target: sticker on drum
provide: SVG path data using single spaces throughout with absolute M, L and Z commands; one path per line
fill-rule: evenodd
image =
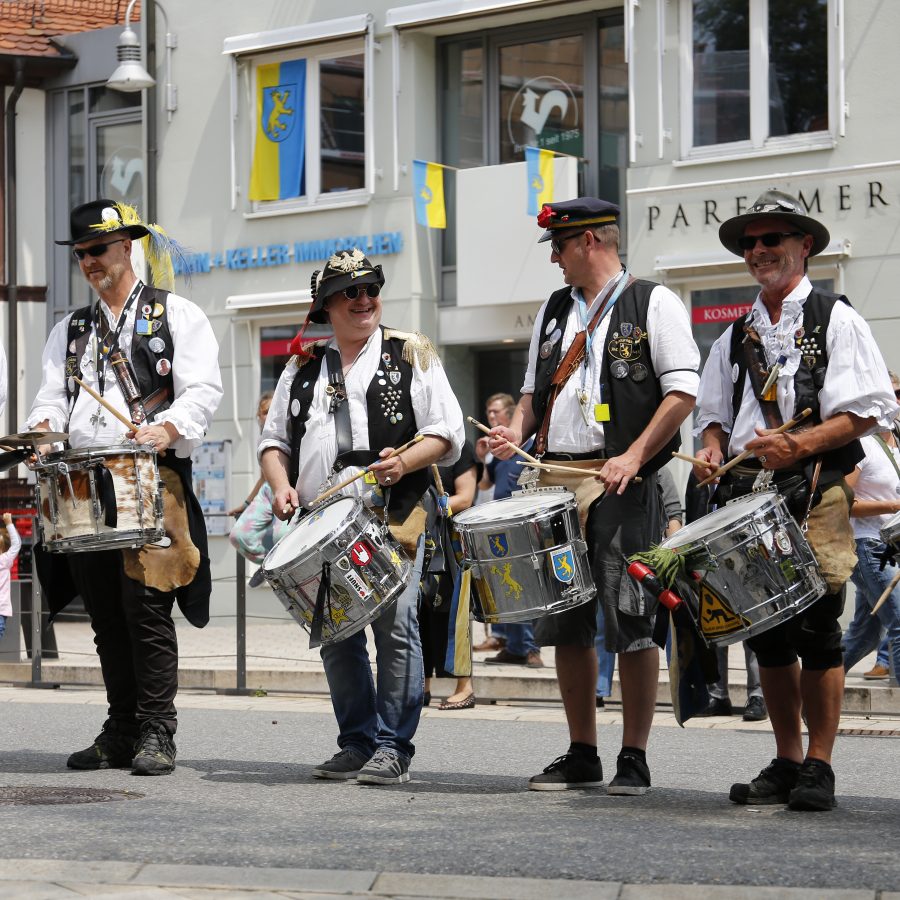
M 503 558 L 507 556 L 509 552 L 508 542 L 505 534 L 501 533 L 495 533 L 487 535 L 490 551 L 495 558 Z
M 774 533 L 775 544 L 783 555 L 790 555 L 793 549 L 793 545 L 787 532 L 782 529 L 778 529 Z
M 571 546 L 567 546 L 551 552 L 551 558 L 554 576 L 561 582 L 565 583 L 569 583 L 573 580 L 575 573 L 575 563 L 573 551 Z
M 699 623 L 703 635 L 708 638 L 720 637 L 732 634 L 748 626 L 749 622 L 734 612 L 725 600 L 717 594 L 706 584 L 701 584 L 700 593 L 700 604 Z
M 372 560 L 373 555 L 372 550 L 364 541 L 359 541 L 352 546 L 350 550 L 350 556 L 354 563 L 359 566 L 367 566 Z
M 356 593 L 362 599 L 366 599 L 371 593 L 369 587 L 357 573 L 351 569 L 344 574 L 344 579 L 348 584 Z

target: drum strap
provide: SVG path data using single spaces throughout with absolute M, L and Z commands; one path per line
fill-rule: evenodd
M 114 483 L 112 475 L 105 464 L 101 463 L 95 467 L 100 497 L 101 505 L 104 511 L 104 522 L 106 526 L 115 529 L 117 525 L 117 503 Z
M 894 468 L 898 476 L 900 480 L 900 468 L 894 455 L 886 441 L 879 435 L 875 435 L 875 438 L 887 456 Z
M 310 630 L 310 637 L 309 648 L 313 649 L 321 645 L 326 603 L 330 607 L 330 591 L 331 587 L 330 564 L 326 559 L 323 563 Z
M 353 446 L 349 407 L 343 375 L 341 356 L 337 349 L 329 348 L 326 352 L 326 361 L 328 373 L 328 384 L 326 391 L 330 397 L 329 412 L 333 414 L 335 421 L 337 452 L 337 459 L 341 458 L 342 454 L 352 450 Z
M 761 341 L 755 331 L 745 328 L 746 333 L 742 345 L 747 367 L 747 372 L 768 428 L 778 428 L 785 424 L 775 397 L 775 390 L 774 386 L 767 395 L 762 392 L 768 377 L 769 371 Z

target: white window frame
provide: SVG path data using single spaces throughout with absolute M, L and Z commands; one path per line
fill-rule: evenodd
M 369 203 L 374 193 L 376 172 L 374 155 L 373 114 L 373 52 L 374 48 L 372 16 L 333 21 L 344 26 L 344 30 L 334 29 L 335 38 L 319 29 L 312 40 L 304 40 L 301 34 L 291 35 L 289 30 L 227 39 L 224 52 L 232 57 L 231 90 L 232 119 L 231 150 L 231 209 L 237 210 L 240 196 L 245 198 L 244 218 L 253 219 L 364 205 Z M 301 58 L 307 59 L 304 111 L 306 128 L 305 193 L 300 197 L 269 201 L 254 201 L 246 197 L 252 164 L 257 116 L 256 72 L 259 66 Z M 364 58 L 364 111 L 365 185 L 358 189 L 321 193 L 320 61 L 343 56 L 359 56 Z M 359 29 L 357 20 L 361 20 L 364 26 Z
M 693 37 L 693 0 L 680 0 L 681 86 L 681 160 L 674 164 L 686 165 L 714 160 L 727 160 L 833 148 L 836 144 L 836 135 L 844 133 L 843 85 L 844 81 L 843 40 L 843 0 L 827 0 L 827 13 L 828 83 L 823 89 L 827 92 L 829 125 L 828 130 L 769 137 L 769 105 L 768 76 L 769 60 L 768 29 L 768 0 L 748 0 L 750 15 L 750 136 L 748 140 L 700 146 L 693 146 L 694 116 Z

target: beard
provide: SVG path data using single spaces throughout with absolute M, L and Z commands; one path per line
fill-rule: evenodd
M 98 283 L 98 288 L 104 292 L 109 290 L 115 286 L 120 281 L 126 270 L 125 264 L 121 263 L 116 263 L 109 266 L 106 270 L 106 274 Z

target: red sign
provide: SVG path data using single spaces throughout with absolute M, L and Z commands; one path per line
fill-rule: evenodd
M 715 324 L 732 322 L 749 312 L 753 304 L 729 304 L 727 305 L 692 307 L 692 324 Z
M 365 566 L 370 563 L 373 555 L 371 547 L 365 541 L 360 541 L 353 545 L 350 551 L 350 555 L 355 564 L 361 566 Z

